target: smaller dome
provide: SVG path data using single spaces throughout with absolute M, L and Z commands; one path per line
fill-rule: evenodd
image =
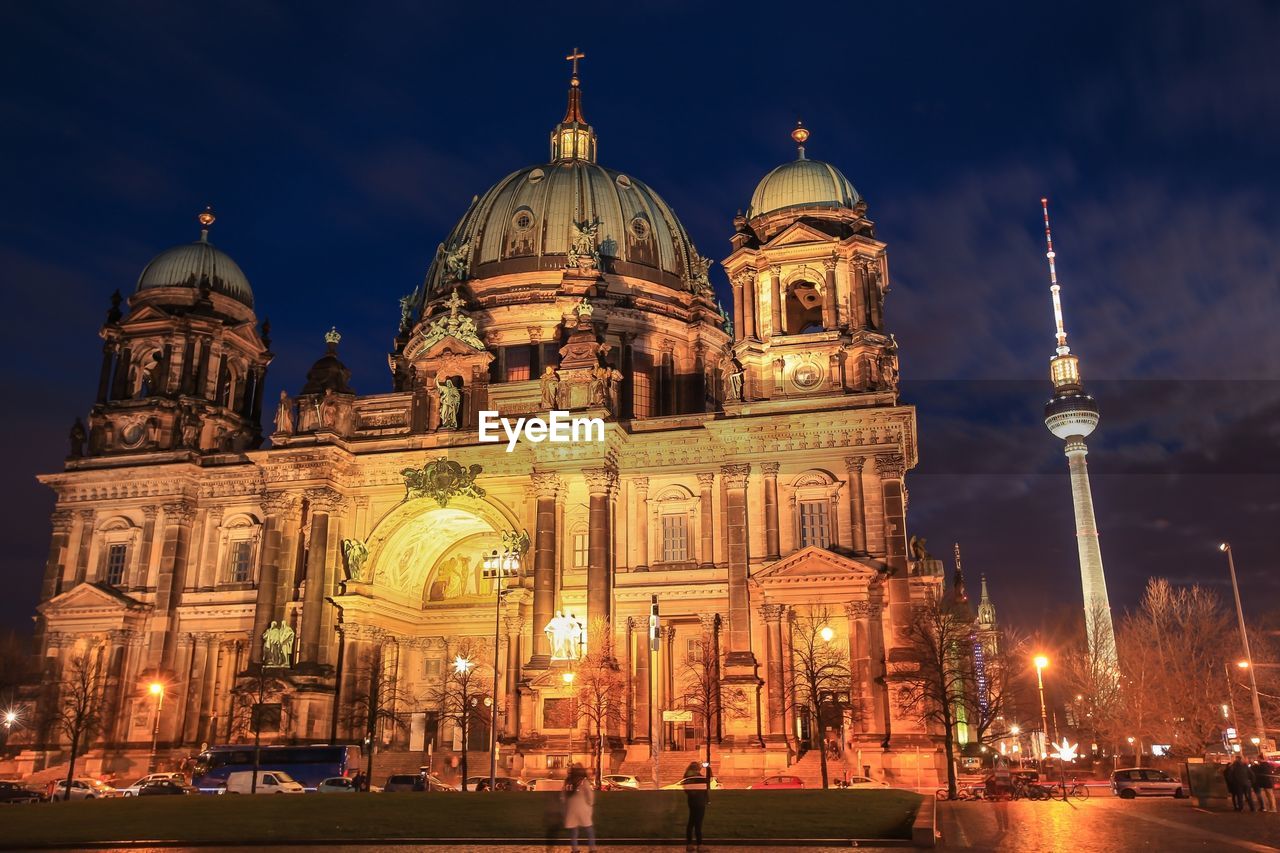
M 758 184 L 753 194 L 747 214 L 748 219 L 787 208 L 840 208 L 851 209 L 862 199 L 855 188 L 836 167 L 821 161 L 805 159 L 801 158 L 781 165 L 769 172 Z
M 337 353 L 337 348 L 341 338 L 335 327 L 325 334 L 326 353 L 312 365 L 307 374 L 306 381 L 301 391 L 301 395 L 323 394 L 329 390 L 342 394 L 355 394 L 349 383 L 351 372 L 340 360 Z
M 211 210 L 206 209 L 198 218 L 202 226 L 200 239 L 192 243 L 175 246 L 162 252 L 150 261 L 141 274 L 136 288 L 137 292 L 153 288 L 176 287 L 199 288 L 202 281 L 207 278 L 211 289 L 253 308 L 253 294 L 246 276 L 234 260 L 207 241 L 209 228 L 215 220 Z

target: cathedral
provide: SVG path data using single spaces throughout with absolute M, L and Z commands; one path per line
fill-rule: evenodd
M 438 249 L 420 286 L 401 300 L 386 382 L 350 375 L 335 327 L 306 377 L 274 377 L 286 390 L 266 395 L 272 341 L 254 306 L 289 295 L 257 284 L 212 240 L 214 213 L 201 213 L 199 238 L 156 255 L 125 299 L 117 291 L 106 317 L 95 401 L 73 428 L 65 469 L 39 478 L 57 496 L 36 624 L 41 683 L 31 686 L 32 719 L 50 719 L 74 669 L 92 667 L 102 708 L 85 766 L 124 773 L 226 743 L 355 744 L 412 767 L 470 750 L 528 778 L 555 773 L 569 761 L 590 761 L 597 734 L 606 772 L 633 772 L 710 747 L 720 776 L 751 781 L 836 745 L 841 769 L 918 785 L 945 774 L 939 736 L 894 703 L 894 676 L 910 663 L 904 632 L 914 604 L 942 588 L 941 565 L 907 536 L 905 475 L 917 462 L 915 408 L 900 402 L 886 253 L 864 200 L 838 167 L 806 156 L 807 129 L 794 128 L 795 156 L 763 175 L 728 234 L 731 251 L 720 262 L 733 298 L 722 307 L 711 284 L 712 261 L 698 253 L 674 211 L 640 177 L 600 165 L 575 60 L 564 118 L 551 130 L 549 159 L 513 172 L 476 197 Z M 573 677 L 597 642 L 607 644 L 621 683 L 597 732 L 580 714 Z M 843 680 L 813 702 L 801 701 L 797 624 L 817 618 Z M 446 710 L 449 673 L 461 664 L 476 669 L 470 730 Z M 746 700 L 689 707 L 686 684 L 696 660 L 708 660 L 715 686 Z M 34 725 L 26 753 L 32 768 L 66 760 L 67 742 L 55 727 Z M 556 438 L 553 412 L 574 422 Z

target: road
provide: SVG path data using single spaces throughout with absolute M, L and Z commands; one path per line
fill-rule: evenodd
M 1258 853 L 1280 852 L 1280 814 L 1198 809 L 1191 801 L 1166 798 L 1127 800 L 1096 794 L 1085 802 L 1021 801 L 1010 803 L 965 802 L 940 803 L 939 819 L 946 849 L 1007 853 L 1108 853 L 1139 850 L 1164 851 L 1254 851 Z M 1008 829 L 1000 829 L 1001 809 L 1006 811 Z

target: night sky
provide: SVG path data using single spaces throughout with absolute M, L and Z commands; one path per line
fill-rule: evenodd
M 1131 608 L 1150 574 L 1229 589 L 1218 540 L 1233 541 L 1249 615 L 1261 617 L 1280 602 L 1280 252 L 1280 4 L 1111 3 L 939 4 L 572 4 L 564 17 L 524 4 L 329 4 L 8 3 L 0 14 L 0 279 L 7 317 L 1 338 L 4 384 L 0 625 L 29 627 L 47 547 L 52 496 L 33 477 L 61 467 L 69 424 L 92 404 L 100 358 L 99 330 L 113 289 L 130 293 L 142 268 L 160 249 L 197 238 L 196 213 L 211 202 L 219 216 L 211 238 L 246 270 L 277 351 L 266 399 L 298 389 L 331 324 L 343 333 L 341 352 L 361 393 L 390 390 L 385 358 L 398 322 L 398 298 L 419 284 L 437 247 L 474 196 L 513 170 L 547 159 L 547 133 L 563 113 L 569 48 L 581 46 L 585 112 L 600 136 L 600 162 L 643 178 L 673 206 L 704 256 L 726 257 L 732 219 L 764 172 L 795 155 L 787 134 L 800 117 L 812 131 L 808 154 L 839 166 L 863 195 L 890 254 L 889 324 L 901 344 L 904 399 L 918 406 L 921 464 L 909 477 L 909 528 L 946 560 L 958 539 L 972 586 L 985 571 L 1001 618 L 1032 630 L 1070 611 L 1081 598 L 1065 458 L 1041 421 L 1054 340 L 1038 198 L 1049 195 L 1070 341 L 1103 415 L 1088 456 L 1113 605 Z M 726 303 L 729 287 L 718 264 L 711 276 Z

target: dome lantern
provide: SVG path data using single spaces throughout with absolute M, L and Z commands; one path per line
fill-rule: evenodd
M 861 196 L 841 171 L 827 162 L 807 158 L 805 144 L 812 134 L 800 121 L 789 135 L 797 147 L 797 158 L 775 168 L 762 178 L 753 193 L 746 216 L 748 220 L 778 211 L 795 208 L 800 209 L 838 211 L 856 210 L 862 201 Z
M 578 61 L 586 56 L 575 47 L 565 59 L 572 62 L 572 72 L 566 112 L 564 117 L 551 133 L 551 161 L 580 159 L 592 162 L 597 161 L 596 136 L 594 130 L 586 121 L 582 111 L 580 81 L 578 75 Z

